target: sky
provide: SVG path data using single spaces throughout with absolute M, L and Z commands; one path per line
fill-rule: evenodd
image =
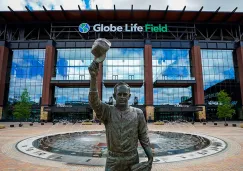
M 43 10 L 43 5 L 49 10 L 60 10 L 60 5 L 62 5 L 65 10 L 77 10 L 79 5 L 83 9 L 96 9 L 97 4 L 99 9 L 113 9 L 113 6 L 116 5 L 116 9 L 131 9 L 132 4 L 134 9 L 148 9 L 150 4 L 152 10 L 164 10 L 168 4 L 169 6 L 169 10 L 182 10 L 185 5 L 186 7 L 186 11 L 192 11 L 199 10 L 204 5 L 203 11 L 215 11 L 219 6 L 221 7 L 220 11 L 232 11 L 235 7 L 239 7 L 236 12 L 243 12 L 243 0 L 230 0 L 232 1 L 226 0 L 148 0 L 144 0 L 141 4 L 141 0 L 0 0 L 0 11 L 9 11 L 8 6 L 10 6 L 14 11 L 25 10 L 25 6 L 28 6 L 30 10 Z

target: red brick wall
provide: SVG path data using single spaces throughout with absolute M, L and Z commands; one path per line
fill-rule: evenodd
M 203 105 L 204 103 L 204 94 L 203 81 L 202 64 L 201 55 L 201 51 L 199 46 L 193 46 L 191 50 L 192 64 L 192 76 L 194 76 L 196 80 L 196 84 L 193 87 L 194 101 L 195 105 Z
M 44 75 L 43 81 L 42 96 L 42 105 L 50 105 L 52 102 L 52 95 L 53 93 L 50 82 L 51 82 L 51 78 L 54 72 L 54 65 L 55 59 L 54 61 L 56 51 L 54 46 L 46 46 L 45 58 Z
M 238 47 L 240 48 L 237 48 L 236 52 L 237 56 L 237 60 L 239 73 L 239 77 L 240 85 L 241 92 L 242 106 L 243 104 L 243 47 Z
M 5 83 L 7 70 L 7 66 L 9 53 L 9 49 L 4 46 L 0 46 L 0 107 L 3 106 L 4 95 L 5 89 Z
M 145 104 L 148 105 L 153 105 L 153 82 L 152 65 L 152 46 L 150 45 L 145 45 L 144 50 L 144 71 L 145 91 Z

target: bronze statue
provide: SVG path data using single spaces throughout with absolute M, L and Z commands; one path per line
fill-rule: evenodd
M 89 102 L 96 114 L 97 118 L 101 120 L 104 124 L 106 129 L 107 144 L 108 150 L 108 158 L 107 156 L 105 171 L 146 171 L 150 171 L 152 167 L 153 157 L 148 135 L 148 130 L 144 116 L 142 110 L 132 107 L 128 105 L 128 101 L 131 95 L 129 85 L 123 82 L 117 84 L 114 88 L 114 92 L 113 96 L 116 101 L 116 105 L 109 105 L 104 103 L 100 100 L 98 96 L 98 92 L 96 82 L 96 78 L 98 74 L 99 70 L 99 64 L 96 56 L 94 60 L 89 67 L 89 71 L 91 78 L 90 83 Z M 148 158 L 148 162 L 139 163 L 139 158 L 137 149 L 138 145 L 138 140 L 139 140 Z M 96 48 L 93 45 L 92 49 Z M 103 58 L 104 61 L 104 55 Z

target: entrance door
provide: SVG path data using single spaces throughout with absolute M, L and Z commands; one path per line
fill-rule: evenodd
M 191 121 L 193 117 L 193 112 L 155 112 L 156 117 L 156 121 L 170 121 L 168 122 L 177 121 Z
M 67 112 L 57 113 L 58 112 L 54 113 L 53 114 L 52 116 L 53 120 L 58 121 L 64 121 L 73 122 L 77 122 L 85 120 L 90 120 L 92 119 L 92 115 L 91 117 L 90 113 L 86 112 L 82 112 L 74 113 Z

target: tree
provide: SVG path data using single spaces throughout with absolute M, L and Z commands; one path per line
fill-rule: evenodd
M 232 118 L 232 115 L 235 114 L 235 110 L 231 108 L 234 106 L 231 103 L 231 97 L 229 97 L 229 95 L 223 90 L 221 91 L 217 94 L 218 102 L 217 115 L 220 118 L 224 118 L 225 120 L 225 125 L 226 123 L 226 118 Z
M 20 120 L 20 125 L 21 123 L 21 119 L 26 119 L 30 117 L 31 110 L 31 106 L 29 94 L 26 88 L 25 88 L 21 95 L 20 101 L 15 104 L 13 110 L 13 114 L 15 118 Z

